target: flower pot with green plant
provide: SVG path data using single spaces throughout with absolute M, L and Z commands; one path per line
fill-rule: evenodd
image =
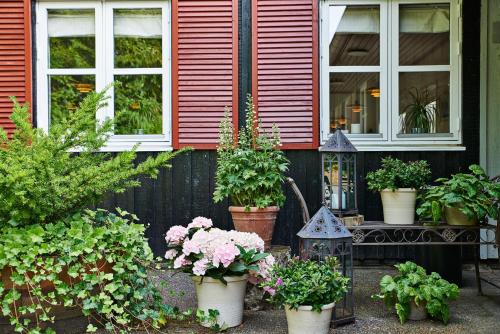
M 444 217 L 447 223 L 451 225 L 475 225 L 489 217 L 493 219 L 497 219 L 500 209 L 497 202 L 500 197 L 500 184 L 489 179 L 483 168 L 478 165 L 472 165 L 468 168 L 472 173 L 459 173 L 452 175 L 450 179 L 442 178 L 436 180 L 439 184 L 425 190 L 421 197 L 421 203 L 417 209 L 417 214 L 424 218 L 431 219 L 435 225 Z
M 279 207 L 284 204 L 285 198 L 282 187 L 285 179 L 284 173 L 288 170 L 289 161 L 279 148 L 281 144 L 279 130 L 274 124 L 271 133 L 266 132 L 259 124 L 254 107 L 252 97 L 248 95 L 246 105 L 246 123 L 236 136 L 228 109 L 220 126 L 220 136 L 219 140 L 215 191 L 213 197 L 215 202 L 219 202 L 228 197 L 233 205 L 228 208 L 232 215 L 234 225 L 236 230 L 246 232 L 255 232 L 264 240 L 266 250 L 270 247 L 275 222 Z
M 275 265 L 271 271 L 270 278 L 261 285 L 270 296 L 269 302 L 285 307 L 289 334 L 302 334 L 306 333 L 325 334 L 329 332 L 332 313 L 335 303 L 342 299 L 348 288 L 349 278 L 345 277 L 337 270 L 338 265 L 337 258 L 330 257 L 321 262 L 311 261 L 304 261 L 294 258 L 284 265 Z
M 216 322 L 220 329 L 237 326 L 242 323 L 244 299 L 247 280 L 250 276 L 257 280 L 268 278 L 268 271 L 274 263 L 273 256 L 264 252 L 264 241 L 255 233 L 222 230 L 212 227 L 212 221 L 204 217 L 196 217 L 187 227 L 181 226 L 174 226 L 167 231 L 166 238 L 168 249 L 165 256 L 170 267 L 182 271 L 191 275 L 195 284 L 198 303 L 198 309 L 206 314 L 213 310 L 218 310 Z M 210 322 L 201 324 L 211 326 Z
M 420 91 L 414 87 L 414 91 L 410 90 L 408 91 L 413 101 L 404 108 L 404 117 L 401 118 L 401 132 L 408 134 L 431 133 L 437 114 L 436 100 L 427 89 Z
M 386 275 L 381 279 L 380 286 L 381 290 L 379 294 L 373 295 L 372 298 L 376 300 L 383 300 L 388 307 L 394 307 L 402 325 L 408 320 L 422 320 L 428 315 L 447 324 L 449 319 L 449 310 L 448 301 L 458 298 L 459 290 L 457 285 L 448 282 L 440 277 L 440 275 L 434 272 L 427 276 L 425 269 L 408 260 L 407 262 L 395 265 L 399 273 L 394 276 Z
M 41 129 L 33 128 L 28 106 L 22 106 L 15 102 L 11 119 L 16 127 L 11 137 L 0 128 L 0 246 L 0 302 L 2 306 L 2 315 L 10 327 L 7 332 L 34 333 L 54 333 L 50 324 L 68 315 L 83 315 L 89 319 L 88 332 L 94 332 L 96 322 L 112 332 L 130 332 L 139 327 L 159 328 L 166 318 L 175 313 L 173 308 L 165 305 L 158 289 L 148 277 L 148 269 L 153 260 L 153 254 L 144 236 L 145 225 L 135 223 L 136 217 L 118 209 L 116 214 L 101 210 L 90 211 L 86 209 L 99 203 L 106 194 L 122 192 L 129 188 L 139 186 L 138 176 L 142 175 L 154 178 L 162 167 L 169 167 L 169 160 L 178 153 L 166 152 L 147 159 L 139 164 L 135 164 L 136 150 L 111 155 L 98 152 L 108 140 L 113 128 L 112 121 L 96 124 L 95 114 L 106 101 L 105 92 L 89 93 L 77 109 L 52 126 L 48 133 Z
M 383 206 L 384 222 L 387 224 L 413 224 L 415 216 L 415 208 L 417 191 L 426 184 L 430 177 L 431 173 L 428 163 L 424 160 L 404 163 L 406 162 L 390 157 L 382 158 L 382 168 L 368 173 L 366 177 L 369 190 L 380 192 Z

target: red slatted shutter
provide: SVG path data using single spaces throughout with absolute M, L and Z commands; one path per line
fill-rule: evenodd
M 259 116 L 262 120 L 264 128 L 270 128 L 275 122 L 280 128 L 284 148 L 291 149 L 314 149 L 318 147 L 319 112 L 318 102 L 318 19 L 317 0 L 253 0 L 252 5 L 252 92 Z
M 12 133 L 14 126 L 9 118 L 12 111 L 12 103 L 8 97 L 14 96 L 22 103 L 31 101 L 31 20 L 31 0 L 0 1 L 0 127 L 3 127 L 8 133 Z
M 174 0 L 172 6 L 172 69 L 173 73 L 172 82 L 173 144 L 175 148 L 186 146 L 192 146 L 196 148 L 211 149 L 215 148 L 218 141 L 218 125 L 224 114 L 224 106 L 233 109 L 233 121 L 237 127 L 238 83 L 238 0 Z

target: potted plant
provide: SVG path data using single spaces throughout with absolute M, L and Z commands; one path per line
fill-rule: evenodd
M 412 262 L 408 261 L 405 263 L 395 265 L 399 273 L 395 276 L 385 275 L 380 282 L 380 293 L 371 297 L 376 300 L 383 300 L 388 307 L 394 307 L 402 325 L 408 320 L 421 320 L 427 317 L 427 314 L 447 324 L 449 319 L 449 307 L 447 302 L 457 298 L 459 293 L 459 289 L 457 285 L 448 282 L 440 277 L 440 275 L 434 272 L 427 276 L 425 269 Z
M 311 261 L 303 261 L 296 258 L 292 259 L 286 264 L 282 266 L 274 265 L 269 279 L 261 284 L 266 292 L 270 295 L 269 302 L 285 307 L 289 334 L 302 334 L 306 333 L 325 334 L 329 332 L 331 318 L 335 303 L 340 300 L 347 291 L 349 278 L 343 276 L 337 269 L 338 264 L 336 258 L 330 257 L 321 262 Z
M 373 191 L 379 191 L 381 196 L 383 206 L 384 222 L 387 224 L 414 224 L 415 208 L 417 191 L 426 184 L 430 177 L 431 173 L 428 163 L 424 160 L 405 163 L 406 162 L 390 157 L 382 158 L 382 168 L 368 173 L 366 177 L 369 189 Z
M 225 198 L 230 198 L 232 205 L 228 208 L 232 215 L 234 225 L 236 230 L 246 232 L 255 232 L 264 240 L 266 250 L 270 247 L 274 226 L 279 207 L 283 205 L 285 198 L 282 188 L 285 179 L 284 172 L 288 170 L 289 161 L 279 149 L 281 142 L 278 128 L 273 124 L 272 133 L 266 133 L 259 125 L 254 108 L 252 97 L 249 95 L 247 99 L 246 120 L 246 126 L 239 131 L 239 135 L 235 136 L 229 112 L 226 109 L 226 115 L 220 126 L 220 137 L 219 141 L 216 177 L 216 187 L 213 198 L 215 202 L 220 202 Z
M 207 314 L 212 310 L 218 310 L 217 324 L 222 328 L 234 327 L 242 324 L 243 307 L 247 281 L 249 276 L 259 279 L 267 279 L 269 267 L 274 263 L 274 259 L 270 254 L 264 253 L 264 242 L 257 234 L 234 231 L 225 231 L 212 227 L 212 220 L 202 217 L 196 217 L 187 227 L 179 226 L 173 226 L 167 231 L 166 240 L 168 248 L 165 257 L 170 267 L 182 271 L 191 275 L 195 284 L 198 303 L 198 309 Z M 208 327 L 211 324 L 202 324 Z
M 441 184 L 428 188 L 421 197 L 422 201 L 416 212 L 422 217 L 427 218 L 431 218 L 434 223 L 438 222 L 444 217 L 449 225 L 476 225 L 479 221 L 483 221 L 488 217 L 493 219 L 497 219 L 500 209 L 496 201 L 500 196 L 500 184 L 490 180 L 483 168 L 478 165 L 472 165 L 468 168 L 472 173 L 460 173 L 452 175 L 451 179 L 443 178 L 435 180 Z
M 414 134 L 423 133 L 430 133 L 433 127 L 433 123 L 435 122 L 437 113 L 436 98 L 432 97 L 427 88 L 420 92 L 416 87 L 413 91 L 408 91 L 413 101 L 404 108 L 404 117 L 401 118 L 401 132 Z

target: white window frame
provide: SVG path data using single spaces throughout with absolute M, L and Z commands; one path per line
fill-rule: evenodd
M 461 82 L 462 78 L 461 59 L 462 18 L 461 9 L 462 0 L 321 0 L 320 7 L 320 123 L 321 133 L 320 137 L 321 145 L 325 143 L 330 133 L 330 117 L 329 74 L 339 72 L 380 72 L 380 115 L 379 134 L 346 134 L 360 151 L 378 151 L 382 150 L 393 151 L 422 150 L 465 150 L 462 146 L 462 105 Z M 399 71 L 407 72 L 446 71 L 450 72 L 450 134 L 434 134 L 410 136 L 412 135 L 399 136 Z M 433 65 L 399 66 L 399 4 L 424 4 L 427 3 L 450 3 L 450 65 Z M 329 66 L 329 42 L 328 30 L 329 8 L 332 5 L 380 5 L 380 66 Z
M 100 91 L 113 82 L 114 75 L 123 75 L 158 74 L 162 75 L 162 134 L 148 135 L 112 135 L 102 151 L 123 151 L 132 149 L 135 145 L 139 144 L 137 151 L 167 151 L 172 150 L 172 136 L 171 121 L 172 117 L 171 104 L 171 83 L 172 79 L 171 62 L 171 12 L 170 1 L 158 0 L 145 1 L 139 0 L 133 1 L 78 1 L 38 1 L 37 6 L 36 27 L 37 63 L 37 126 L 47 131 L 49 127 L 49 97 L 48 76 L 53 75 L 94 75 L 95 79 L 96 90 Z M 125 9 L 142 8 L 157 8 L 162 10 L 162 68 L 114 68 L 113 8 Z M 48 48 L 47 13 L 48 9 L 95 9 L 96 37 L 96 63 L 94 69 L 50 69 L 48 65 Z M 107 118 L 112 118 L 114 114 L 114 90 L 112 86 L 108 92 L 109 98 L 107 105 L 99 110 L 96 115 L 97 121 L 103 121 Z

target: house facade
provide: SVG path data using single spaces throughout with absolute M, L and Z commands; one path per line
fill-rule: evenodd
M 198 215 L 210 216 L 220 228 L 232 228 L 227 202 L 215 205 L 212 200 L 219 123 L 227 106 L 236 127 L 243 124 L 245 96 L 251 93 L 264 128 L 279 125 L 286 154 L 291 161 L 289 175 L 294 178 L 312 213 L 319 209 L 321 198 L 321 169 L 318 149 L 336 127 L 342 128 L 358 150 L 358 200 L 360 212 L 369 220 L 382 220 L 382 210 L 378 195 L 367 192 L 364 175 L 379 166 L 381 157 L 390 155 L 406 160 L 426 159 L 430 164 L 435 177 L 446 176 L 481 161 L 492 174 L 499 173 L 499 145 L 495 132 L 499 130 L 498 95 L 500 9 L 497 0 L 124 0 L 81 1 L 9 0 L 0 2 L 0 126 L 13 130 L 8 118 L 12 107 L 9 95 L 31 104 L 33 120 L 37 127 L 47 129 L 70 113 L 88 92 L 107 88 L 111 99 L 98 113 L 95 120 L 116 119 L 115 132 L 105 150 L 113 152 L 129 149 L 140 142 L 138 160 L 157 152 L 191 146 L 195 151 L 176 158 L 171 169 L 162 170 L 157 180 L 145 179 L 142 187 L 109 198 L 101 205 L 110 209 L 118 206 L 133 211 L 150 226 L 148 231 L 151 245 L 158 255 L 164 251 L 164 233 L 172 225 L 181 224 Z M 295 235 L 302 226 L 300 207 L 291 190 L 285 186 L 287 200 L 279 215 L 273 242 L 298 247 Z M 360 258 L 412 257 L 412 249 L 383 248 L 356 255 Z M 425 118 L 414 116 L 418 106 L 424 111 Z

